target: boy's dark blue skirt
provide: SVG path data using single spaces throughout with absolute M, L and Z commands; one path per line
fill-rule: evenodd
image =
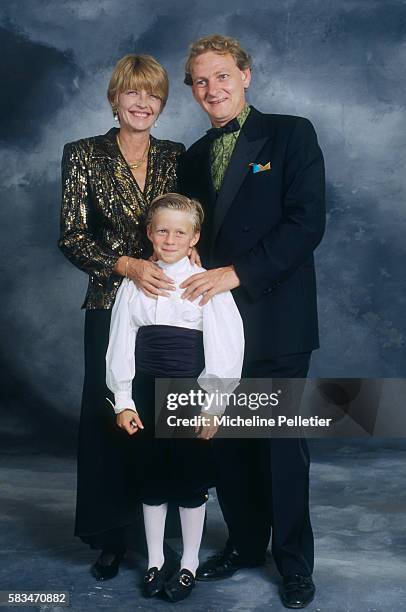
M 137 500 L 150 505 L 158 505 L 169 501 L 183 507 L 196 507 L 202 505 L 208 499 L 208 488 L 214 485 L 214 467 L 212 455 L 212 446 L 210 441 L 194 438 L 155 438 L 155 378 L 187 378 L 196 379 L 204 368 L 203 333 L 197 330 L 163 325 L 142 326 L 138 331 L 136 341 L 136 374 L 133 384 L 133 399 L 145 429 L 139 431 L 132 436 L 134 455 L 134 494 Z

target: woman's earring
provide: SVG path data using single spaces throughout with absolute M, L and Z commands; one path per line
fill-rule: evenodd
M 154 123 L 154 128 L 157 128 L 158 122 L 156 119 Z
M 116 121 L 120 120 L 119 119 L 117 111 L 114 111 L 114 120 Z

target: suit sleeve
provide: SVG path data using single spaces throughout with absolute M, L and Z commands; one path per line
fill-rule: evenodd
M 287 147 L 284 170 L 284 193 L 282 205 L 282 219 L 255 246 L 246 253 L 235 258 L 232 263 L 243 287 L 254 301 L 266 294 L 274 290 L 311 256 L 323 236 L 325 225 L 325 179 L 323 155 L 318 144 L 315 130 L 308 119 L 300 119 L 294 127 Z
M 91 222 L 92 213 L 90 187 L 88 179 L 86 154 L 82 148 L 75 143 L 71 143 L 64 146 L 62 165 L 62 199 L 59 247 L 66 257 L 79 269 L 100 279 L 108 279 L 112 273 L 116 262 L 119 256 L 101 245 L 92 231 Z

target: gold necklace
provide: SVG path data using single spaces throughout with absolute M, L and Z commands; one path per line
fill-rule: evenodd
M 123 157 L 131 170 L 139 168 L 146 161 L 148 154 L 150 145 L 150 141 L 148 141 L 148 144 L 141 159 L 131 164 L 127 161 L 123 152 L 120 141 L 119 136 L 119 134 L 117 134 L 117 140 L 118 146 Z

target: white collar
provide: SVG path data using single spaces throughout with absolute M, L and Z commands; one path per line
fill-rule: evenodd
M 169 263 L 158 260 L 157 263 L 169 276 L 172 274 L 181 274 L 190 271 L 192 267 L 189 258 L 186 256 L 174 263 Z

